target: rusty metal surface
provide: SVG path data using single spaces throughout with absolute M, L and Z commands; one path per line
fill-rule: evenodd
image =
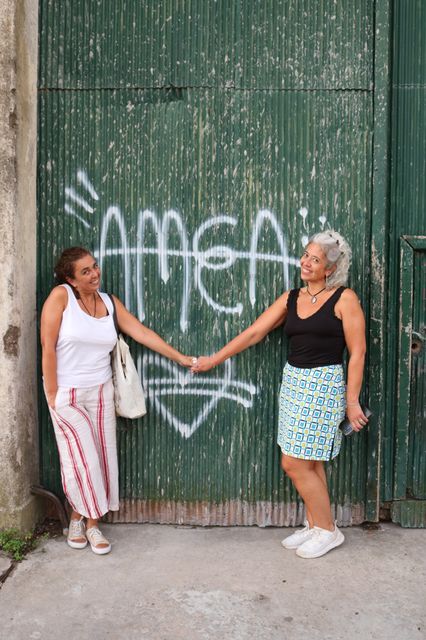
M 304 511 L 299 502 L 284 502 L 280 503 L 259 501 L 255 503 L 250 503 L 238 500 L 232 500 L 221 503 L 202 502 L 152 501 L 132 499 L 120 501 L 120 511 L 109 513 L 104 521 L 122 523 L 153 523 L 168 524 L 173 523 L 181 525 L 198 526 L 266 526 L 291 527 L 303 524 L 305 516 Z M 339 526 L 348 526 L 360 524 L 365 520 L 365 512 L 364 505 L 360 504 L 336 505 L 332 503 L 332 511 Z

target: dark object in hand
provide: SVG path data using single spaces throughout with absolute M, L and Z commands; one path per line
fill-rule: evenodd
M 345 417 L 345 419 L 340 423 L 339 427 L 344 435 L 349 436 L 350 434 L 351 436 L 354 431 L 351 423 L 347 417 Z M 365 405 L 361 404 L 361 408 L 364 414 L 367 418 L 371 418 L 372 414 L 371 410 Z

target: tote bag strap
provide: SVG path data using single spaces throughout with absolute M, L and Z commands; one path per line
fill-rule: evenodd
M 113 318 L 114 324 L 116 331 L 118 337 L 120 334 L 117 317 L 116 306 L 112 295 L 110 294 L 108 294 L 109 297 L 111 301 L 113 308 Z

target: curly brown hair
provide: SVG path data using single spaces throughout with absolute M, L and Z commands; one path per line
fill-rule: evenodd
M 91 255 L 91 252 L 87 249 L 83 247 L 70 247 L 63 251 L 54 269 L 54 273 L 57 284 L 68 284 L 68 278 L 73 278 L 75 274 L 75 262 L 87 255 Z

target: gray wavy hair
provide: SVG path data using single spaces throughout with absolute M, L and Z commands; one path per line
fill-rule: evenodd
M 326 288 L 329 289 L 336 287 L 347 285 L 348 275 L 352 257 L 352 252 L 349 245 L 342 235 L 334 230 L 328 230 L 314 234 L 309 239 L 308 244 L 313 243 L 319 245 L 327 259 L 327 269 L 335 265 L 336 267 L 332 274 L 326 278 Z

